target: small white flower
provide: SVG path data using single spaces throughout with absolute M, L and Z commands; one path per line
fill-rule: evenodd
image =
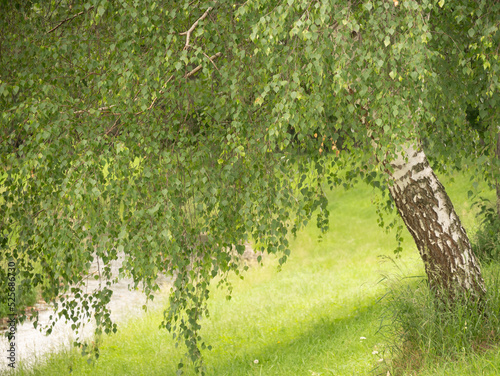
M 365 340 L 366 338 L 367 337 L 362 337 L 364 336 L 360 337 L 360 340 Z
M 385 360 L 381 358 L 381 359 L 378 360 L 378 362 L 383 362 Z
M 253 362 L 255 363 L 253 364 L 258 364 L 259 362 L 258 358 L 257 360 L 256 358 Z
M 374 355 L 378 354 L 378 351 L 375 350 L 371 353 Z

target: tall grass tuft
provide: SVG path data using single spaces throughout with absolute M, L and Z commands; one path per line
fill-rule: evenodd
M 444 291 L 435 292 L 430 290 L 424 277 L 393 277 L 386 279 L 390 290 L 385 297 L 385 309 L 381 329 L 388 342 L 386 359 L 391 359 L 387 364 L 391 375 L 411 374 L 438 361 L 454 361 L 462 359 L 468 355 L 480 353 L 498 344 L 500 337 L 500 264 L 494 264 L 484 273 L 487 292 L 485 300 L 479 304 L 477 300 L 470 297 L 462 297 L 459 302 L 451 299 Z

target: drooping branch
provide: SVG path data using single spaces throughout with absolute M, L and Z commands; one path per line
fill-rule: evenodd
M 93 9 L 94 7 L 95 6 L 91 6 L 87 11 L 83 11 L 72 16 L 62 21 L 53 28 L 46 33 L 47 34 L 49 34 L 53 32 L 63 25 L 64 23 L 68 22 L 81 15 Z

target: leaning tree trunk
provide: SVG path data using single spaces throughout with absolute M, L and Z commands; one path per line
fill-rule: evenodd
M 470 242 L 464 229 L 444 188 L 432 170 L 423 151 L 411 146 L 405 149 L 405 155 L 400 155 L 391 164 L 392 169 L 391 178 L 393 184 L 389 184 L 389 189 L 404 223 L 413 237 L 423 260 L 431 288 L 448 290 L 450 296 L 454 298 L 456 290 L 460 293 L 470 293 L 480 299 L 486 291 L 479 264 L 472 251 Z

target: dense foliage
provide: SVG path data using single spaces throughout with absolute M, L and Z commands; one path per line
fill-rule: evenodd
M 14 259 L 22 279 L 33 285 L 44 284 L 43 299 L 52 301 L 79 282 L 96 256 L 103 261 L 102 278 L 107 281 L 101 290 L 88 295 L 78 287 L 71 288 L 74 298 L 84 300 L 82 312 L 71 299 L 61 302 L 63 315 L 69 318 L 93 311 L 100 330 L 114 330 L 105 306 L 110 297 L 111 263 L 122 251 L 127 256 L 120 273 L 132 276 L 150 298 L 158 288 L 156 278 L 161 271 L 174 276 L 174 286 L 163 324 L 185 342 L 194 361 L 199 357 L 199 319 L 205 314 L 210 280 L 238 271 L 237 255 L 230 248 L 243 252 L 243 241 L 252 240 L 258 249 L 281 254 L 283 263 L 289 253 L 287 237 L 307 222 L 319 207 L 318 226 L 327 229 L 324 183 L 341 184 L 334 171 L 348 168 L 347 180 L 361 177 L 381 187 L 385 159 L 407 140 L 425 141 L 438 160 L 458 161 L 471 150 L 478 154 L 478 163 L 494 180 L 499 164 L 490 155 L 498 128 L 499 19 L 500 4 L 496 1 L 377 0 L 373 1 L 249 1 L 239 5 L 229 1 L 37 1 L 1 2 L 0 39 L 1 176 L 0 229 L 3 239 L 0 263 Z M 478 130 L 470 127 L 470 109 L 476 110 L 484 127 Z

